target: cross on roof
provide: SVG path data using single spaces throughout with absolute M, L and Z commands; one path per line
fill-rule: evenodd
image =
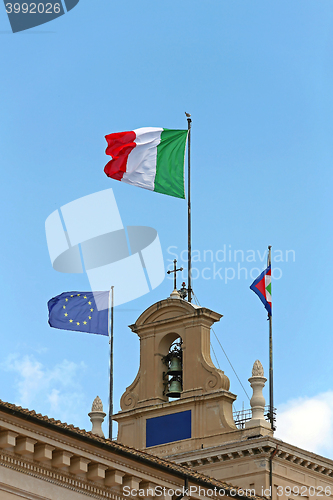
M 174 269 L 172 270 L 168 270 L 167 273 L 168 274 L 174 273 L 174 290 L 177 290 L 176 279 L 176 273 L 183 270 L 183 267 L 180 267 L 178 270 L 176 267 L 177 261 L 176 259 L 172 262 L 174 262 Z

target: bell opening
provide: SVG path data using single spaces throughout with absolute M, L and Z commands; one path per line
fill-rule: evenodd
M 163 361 L 167 367 L 167 371 L 164 374 L 164 393 L 166 397 L 173 398 L 180 398 L 182 391 L 182 372 L 183 368 L 182 363 L 182 341 L 179 337 L 177 340 L 172 343 L 169 349 L 169 353 L 163 358 Z

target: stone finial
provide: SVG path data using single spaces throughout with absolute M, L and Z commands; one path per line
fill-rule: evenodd
M 252 377 L 249 378 L 249 381 L 253 390 L 253 394 L 250 402 L 252 414 L 251 420 L 245 423 L 245 428 L 249 428 L 260 427 L 270 428 L 270 424 L 265 418 L 264 414 L 265 408 L 265 400 L 262 392 L 264 387 L 267 380 L 264 376 L 264 372 L 263 367 L 260 361 L 256 360 L 253 366 L 252 373 Z
M 260 361 L 258 360 L 257 359 L 254 363 L 252 370 L 252 377 L 258 376 L 263 377 L 264 375 L 264 370 L 262 365 Z
M 103 412 L 103 405 L 101 400 L 98 395 L 96 397 L 93 402 L 91 411 L 94 412 Z
M 170 298 L 175 298 L 179 299 L 178 298 L 180 299 L 181 297 L 179 293 L 175 288 L 171 294 L 170 293 Z
M 101 399 L 97 396 L 94 400 L 92 406 L 92 411 L 87 415 L 89 416 L 92 423 L 92 433 L 97 435 L 101 437 L 105 437 L 102 428 L 102 424 L 106 415 L 107 414 L 103 412 L 103 405 Z

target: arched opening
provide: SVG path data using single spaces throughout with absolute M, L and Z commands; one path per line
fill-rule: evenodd
M 168 354 L 170 347 L 174 341 L 181 338 L 178 334 L 174 332 L 170 332 L 165 335 L 164 336 L 161 340 L 158 347 L 158 352 L 162 354 L 162 356 L 166 356 Z

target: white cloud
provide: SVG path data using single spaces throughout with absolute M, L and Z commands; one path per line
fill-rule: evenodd
M 48 400 L 50 403 L 52 414 L 56 411 L 58 410 L 60 403 L 61 399 L 60 395 L 60 391 L 57 389 L 53 388 L 51 392 L 48 396 Z
M 3 371 L 14 373 L 13 387 L 17 390 L 17 395 L 15 399 L 16 404 L 40 412 L 69 423 L 77 421 L 79 417 L 79 408 L 84 405 L 84 393 L 80 381 L 80 373 L 85 370 L 86 366 L 83 362 L 76 364 L 65 359 L 60 363 L 53 366 L 45 366 L 41 363 L 32 355 L 21 356 L 16 354 L 11 354 L 7 358 L 0 366 Z
M 289 443 L 310 451 L 323 455 L 333 457 L 333 391 L 328 391 L 312 397 L 306 397 L 291 400 L 278 408 L 277 419 L 277 429 L 275 436 Z

